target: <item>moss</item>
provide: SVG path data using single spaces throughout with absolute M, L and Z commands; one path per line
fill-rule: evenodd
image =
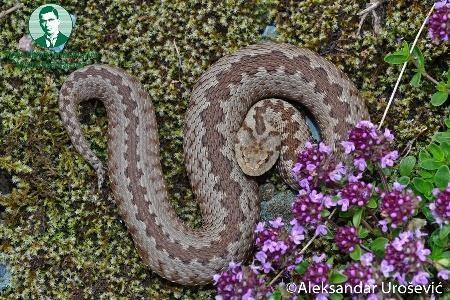
M 121 66 L 140 80 L 154 101 L 157 113 L 162 150 L 162 162 L 172 201 L 179 215 L 194 227 L 200 225 L 201 219 L 190 189 L 183 162 L 182 139 L 183 116 L 193 84 L 203 71 L 220 57 L 246 45 L 257 42 L 266 25 L 275 21 L 279 40 L 310 48 L 321 53 L 344 70 L 360 89 L 367 100 L 373 121 L 379 121 L 399 71 L 397 67 L 389 67 L 381 60 L 385 54 L 399 47 L 402 40 L 412 41 L 432 1 L 398 1 L 386 4 L 381 35 L 374 36 L 366 25 L 363 39 L 356 35 L 359 21 L 356 13 L 363 8 L 362 1 L 351 0 L 259 1 L 157 1 L 150 5 L 143 1 L 94 0 L 88 1 L 64 1 L 64 8 L 77 15 L 77 25 L 65 51 L 97 51 L 102 55 L 98 62 Z M 191 289 L 172 284 L 160 278 L 143 265 L 112 202 L 95 192 L 95 173 L 74 150 L 58 116 L 57 101 L 58 91 L 69 72 L 18 68 L 9 61 L 0 61 L 0 169 L 11 177 L 13 191 L 0 197 L 4 212 L 0 213 L 1 258 L 11 266 L 12 286 L 0 295 L 6 298 L 39 298 L 208 299 L 214 294 L 208 287 Z M 446 108 L 431 108 L 428 98 L 433 88 L 427 83 L 423 90 L 410 88 L 407 84 L 409 73 L 401 85 L 395 104 L 388 115 L 387 124 L 399 137 L 400 148 L 425 129 L 418 141 L 419 145 L 439 126 Z M 45 1 L 22 1 L 26 7 L 0 20 L 0 50 L 16 50 L 18 40 L 27 30 L 28 17 L 34 9 Z M 83 128 L 99 157 L 106 161 L 106 121 L 104 109 L 99 103 L 93 102 L 82 107 Z M 419 44 L 424 50 L 428 72 L 436 77 L 448 68 L 447 45 L 432 45 L 423 38 Z M 11 6 L 16 2 L 7 0 L 3 7 Z

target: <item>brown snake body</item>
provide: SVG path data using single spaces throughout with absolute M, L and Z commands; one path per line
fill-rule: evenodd
M 108 168 L 113 196 L 123 219 L 144 262 L 160 275 L 174 282 L 189 285 L 206 284 L 212 280 L 212 275 L 225 268 L 230 261 L 243 261 L 251 251 L 254 236 L 253 231 L 259 215 L 257 185 L 254 180 L 243 173 L 235 157 L 237 134 L 250 108 L 260 100 L 272 98 L 285 100 L 305 106 L 314 117 L 320 129 L 322 138 L 329 145 L 346 136 L 351 126 L 361 119 L 367 117 L 367 111 L 355 88 L 348 78 L 332 64 L 311 51 L 284 44 L 264 43 L 247 47 L 219 60 L 202 75 L 193 90 L 186 118 L 184 142 L 185 161 L 193 190 L 200 204 L 203 218 L 202 229 L 191 229 L 181 222 L 170 205 L 161 169 L 157 126 L 152 102 L 140 83 L 120 69 L 99 65 L 92 65 L 72 73 L 61 88 L 59 101 L 61 117 L 75 147 L 95 169 L 101 183 L 104 177 L 103 165 L 92 151 L 83 136 L 77 116 L 77 110 L 79 102 L 94 98 L 100 99 L 106 107 L 108 119 Z M 277 146 L 288 160 L 293 160 L 299 147 L 308 136 L 298 137 L 297 141 L 287 140 Z M 271 100 L 269 104 L 258 107 L 254 111 L 272 110 L 276 113 L 279 100 Z M 252 118 L 261 136 L 267 128 L 256 115 Z M 286 122 L 292 109 L 288 108 L 279 115 L 279 122 Z M 246 152 L 245 147 L 236 152 Z

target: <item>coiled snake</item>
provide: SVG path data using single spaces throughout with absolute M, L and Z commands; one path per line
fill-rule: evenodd
M 230 261 L 243 261 L 251 251 L 254 236 L 253 231 L 259 215 L 257 184 L 252 178 L 244 174 L 239 164 L 251 175 L 260 175 L 254 166 L 269 169 L 278 158 L 280 171 L 290 185 L 296 186 L 289 173 L 298 151 L 309 137 L 304 121 L 286 101 L 303 106 L 314 116 L 324 141 L 331 145 L 346 135 L 351 126 L 361 119 L 367 117 L 367 111 L 355 88 L 348 78 L 332 64 L 311 51 L 286 44 L 262 43 L 247 47 L 219 60 L 202 75 L 193 89 L 184 129 L 184 147 L 185 161 L 193 190 L 199 202 L 203 217 L 203 226 L 199 229 L 191 229 L 179 220 L 169 202 L 161 169 L 156 119 L 152 102 L 140 83 L 122 70 L 104 65 L 92 65 L 73 72 L 61 88 L 59 100 L 60 113 L 64 124 L 76 149 L 96 170 L 100 184 L 104 177 L 104 169 L 82 134 L 77 115 L 78 103 L 93 98 L 101 99 L 106 107 L 108 119 L 108 169 L 113 197 L 138 251 L 144 262 L 160 275 L 174 282 L 189 285 L 205 284 L 211 281 L 212 275 L 224 269 Z

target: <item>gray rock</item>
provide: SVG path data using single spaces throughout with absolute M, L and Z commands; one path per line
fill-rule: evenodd
M 10 271 L 8 265 L 4 264 L 5 263 L 0 263 L 0 291 L 1 291 L 6 288 L 11 286 L 11 276 Z
M 275 194 L 272 198 L 267 201 L 262 200 L 261 205 L 261 212 L 260 216 L 262 221 L 267 221 L 276 219 L 277 217 L 281 217 L 288 224 L 293 218 L 291 206 L 293 202 L 294 202 L 296 198 L 296 194 L 291 191 L 284 191 Z

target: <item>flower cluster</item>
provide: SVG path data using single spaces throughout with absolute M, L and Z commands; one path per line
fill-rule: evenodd
M 313 256 L 313 262 L 308 267 L 301 279 L 304 283 L 309 284 L 312 286 L 324 284 L 322 285 L 328 285 L 328 277 L 331 267 L 328 263 L 322 261 L 325 259 L 325 254 L 318 256 Z
M 418 205 L 421 200 L 421 196 L 417 196 L 410 190 L 405 190 L 402 186 L 398 184 L 394 184 L 394 189 L 390 192 L 381 192 L 381 215 L 385 218 L 384 222 L 390 223 L 392 228 L 396 228 L 401 225 L 405 223 L 415 212 Z
M 440 225 L 444 224 L 449 225 L 450 223 L 450 185 L 442 192 L 438 189 L 432 190 L 436 200 L 428 205 L 436 221 Z
M 297 162 L 292 170 L 293 175 L 297 180 L 301 189 L 306 192 L 308 192 L 316 188 L 320 182 L 322 184 L 337 182 L 345 176 L 346 171 L 342 163 L 336 165 L 332 160 L 328 159 L 331 153 L 331 148 L 323 143 L 312 144 L 308 141 L 305 145 L 305 149 L 299 154 Z
M 435 3 L 435 9 L 433 13 L 430 17 L 428 21 L 428 35 L 432 40 L 437 42 L 440 40 L 444 41 L 448 41 L 450 33 L 450 28 L 449 24 L 450 16 L 450 2 L 447 0 L 443 0 Z
M 393 277 L 402 284 L 409 282 L 413 284 L 427 284 L 429 275 L 423 271 L 423 265 L 426 260 L 426 256 L 430 254 L 430 250 L 425 248 L 423 243 L 420 238 L 423 234 L 419 231 L 415 232 L 408 231 L 402 233 L 386 246 L 385 256 L 381 264 L 381 270 L 385 277 Z
M 355 179 L 357 180 L 350 181 L 341 189 L 340 189 L 338 193 L 339 199 L 338 203 L 341 207 L 342 211 L 346 211 L 349 206 L 359 206 L 361 207 L 367 204 L 371 195 L 372 191 L 373 185 L 369 183 L 368 184 L 362 181 Z
M 320 222 L 322 218 L 321 214 L 324 209 L 336 205 L 329 196 L 324 195 L 313 190 L 313 191 L 307 194 L 299 194 L 296 200 L 292 205 L 293 214 L 297 224 L 301 224 L 309 228 L 315 228 Z
M 257 226 L 255 232 L 257 235 L 256 240 L 256 244 L 258 251 L 255 256 L 256 262 L 253 266 L 253 270 L 257 272 L 262 271 L 267 274 L 275 268 L 280 266 L 281 261 L 284 255 L 293 248 L 293 246 L 300 243 L 304 239 L 303 228 L 300 226 L 295 226 L 293 227 L 289 236 L 285 235 L 284 224 L 281 218 L 276 218 L 278 219 L 269 222 L 270 226 L 266 226 L 265 222 L 260 222 Z
M 230 262 L 228 271 L 213 276 L 214 284 L 217 289 L 217 293 L 216 300 L 233 299 L 243 299 L 250 300 L 264 298 L 270 290 L 266 288 L 266 284 L 263 279 L 258 277 L 256 273 L 247 267 L 244 267 L 237 263 Z
M 354 251 L 356 246 L 360 244 L 361 242 L 357 234 L 357 231 L 355 227 L 351 226 L 345 226 L 337 228 L 335 236 L 335 241 L 337 245 L 340 250 L 346 253 L 350 253 Z
M 343 273 L 347 278 L 346 285 L 353 287 L 360 285 L 360 284 L 365 285 L 376 285 L 376 275 L 372 266 L 373 254 L 367 253 L 361 256 L 361 262 L 354 262 L 347 266 Z
M 380 163 L 382 168 L 394 166 L 393 165 L 398 156 L 398 151 L 390 151 L 390 145 L 394 138 L 394 137 L 387 128 L 383 134 L 377 130 L 376 126 L 369 121 L 361 121 L 349 132 L 349 139 L 340 143 L 344 148 L 346 154 L 353 154 L 355 167 L 362 172 L 366 169 L 368 161 Z

